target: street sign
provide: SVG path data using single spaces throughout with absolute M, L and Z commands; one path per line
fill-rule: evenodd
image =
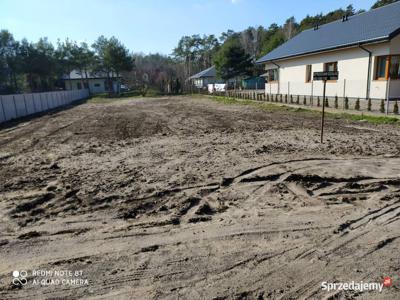
M 313 80 L 317 81 L 338 80 L 338 75 L 339 75 L 338 71 L 327 71 L 323 72 L 314 72 L 313 75 Z
M 325 110 L 326 94 L 326 81 L 331 80 L 338 80 L 338 75 L 339 75 L 338 71 L 326 71 L 324 72 L 314 72 L 313 75 L 313 80 L 316 81 L 323 81 L 323 94 L 322 103 L 323 101 L 322 109 L 321 128 L 321 132 L 320 136 L 321 140 L 321 143 L 323 143 L 324 129 Z

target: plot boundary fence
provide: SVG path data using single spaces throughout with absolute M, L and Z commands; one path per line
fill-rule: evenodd
M 43 112 L 60 107 L 68 105 L 75 101 L 89 97 L 89 92 L 86 88 L 81 90 L 76 90 L 60 91 L 37 93 L 4 95 L 0 95 L 0 123 Z

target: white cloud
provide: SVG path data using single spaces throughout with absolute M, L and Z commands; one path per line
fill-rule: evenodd
M 232 4 L 236 4 L 240 2 L 242 0 L 231 0 L 231 1 Z

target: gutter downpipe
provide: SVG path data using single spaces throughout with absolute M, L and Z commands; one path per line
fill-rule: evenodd
M 281 68 L 280 65 L 279 65 L 273 61 L 271 60 L 270 62 L 274 65 L 278 67 L 278 93 L 277 93 L 279 96 L 280 92 L 280 73 L 279 69 Z
M 369 57 L 368 66 L 367 85 L 366 95 L 366 99 L 369 99 L 370 95 L 370 82 L 371 70 L 372 56 L 372 52 L 365 48 L 360 44 L 359 43 L 358 47 L 368 53 Z

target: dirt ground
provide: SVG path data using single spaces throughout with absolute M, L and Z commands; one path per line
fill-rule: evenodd
M 319 117 L 316 113 L 279 111 L 270 112 L 247 106 L 223 104 L 206 98 L 168 97 L 125 100 L 108 103 L 87 103 L 0 129 L 0 299 L 331 299 L 400 299 L 400 127 L 392 125 L 376 125 L 331 118 L 326 121 L 326 144 L 319 144 Z M 382 282 L 384 276 L 390 276 L 394 283 L 381 291 L 323 291 L 321 282 Z M 13 284 L 13 270 L 25 270 L 27 283 Z

